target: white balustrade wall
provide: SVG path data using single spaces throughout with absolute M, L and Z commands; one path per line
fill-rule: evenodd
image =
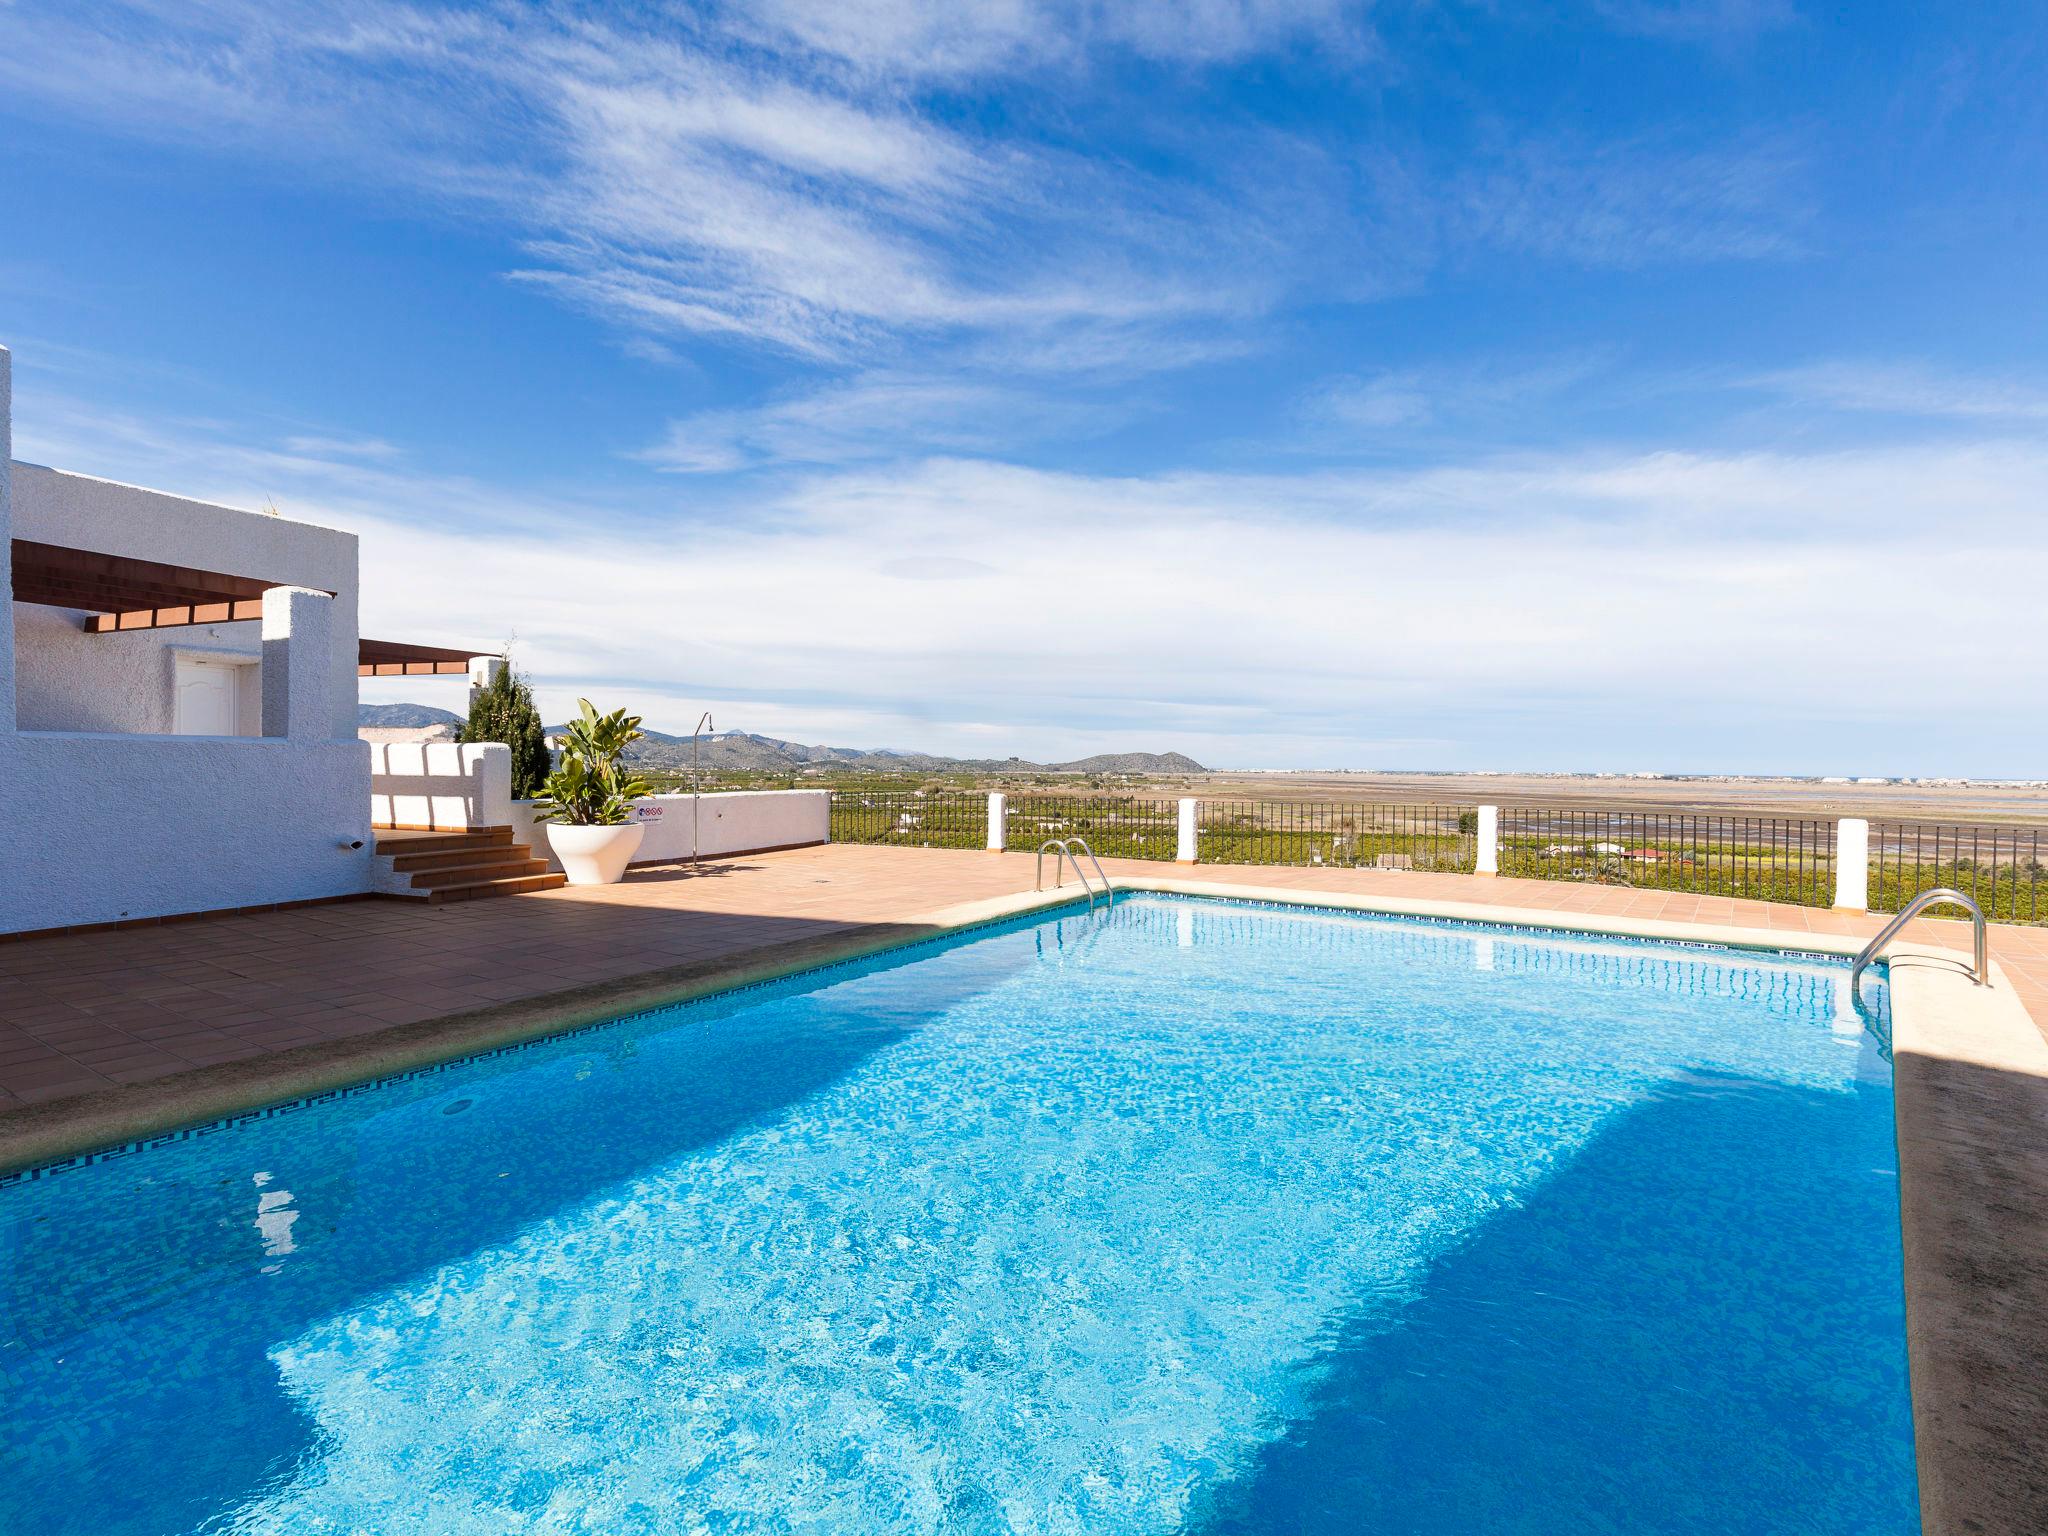
M 688 794 L 658 794 L 636 802 L 632 818 L 646 829 L 632 863 L 641 864 L 676 862 L 696 856 L 713 857 L 827 843 L 830 836 L 830 792 L 820 790 L 708 792 L 695 798 Z M 515 838 L 558 867 L 547 844 L 547 824 L 536 821 L 532 801 L 517 801 L 510 804 L 509 815 Z

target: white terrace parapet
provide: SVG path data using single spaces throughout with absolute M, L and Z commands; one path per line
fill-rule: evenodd
M 495 743 L 404 742 L 368 745 L 372 761 L 371 786 L 372 821 L 378 826 L 420 830 L 450 831 L 515 825 L 511 795 L 510 747 Z
M 829 840 L 831 794 L 824 790 L 706 792 L 695 800 L 688 793 L 650 796 L 635 804 L 634 819 L 646 829 L 634 864 L 668 863 L 688 859 L 694 853 L 709 857 L 819 844 Z M 548 824 L 537 821 L 533 801 L 516 801 L 509 808 L 515 839 L 528 844 L 555 869 L 560 867 L 548 845 Z

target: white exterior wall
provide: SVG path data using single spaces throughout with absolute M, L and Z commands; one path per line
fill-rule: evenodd
M 372 822 L 380 826 L 453 830 L 513 825 L 509 745 L 489 743 L 473 744 L 411 742 L 370 745 Z
M 17 537 L 252 577 L 336 593 L 310 610 L 295 667 L 317 666 L 318 713 L 291 738 L 170 736 L 174 657 L 179 651 L 254 659 L 261 651 L 255 622 L 98 636 L 82 633 L 82 614 L 13 603 L 0 626 L 0 775 L 9 814 L 0 820 L 0 933 L 82 925 L 349 895 L 371 888 L 369 748 L 356 739 L 357 553 L 354 536 L 12 461 L 8 354 L 0 349 L 0 591 L 11 593 L 10 539 Z M 262 718 L 257 668 L 250 666 L 239 703 L 243 729 Z
M 328 699 L 334 737 L 353 737 L 356 726 L 357 540 L 351 534 L 24 463 L 12 468 L 13 537 L 100 551 L 334 593 Z M 110 635 L 83 634 L 81 613 L 14 605 L 15 676 L 37 680 L 33 719 L 24 699 L 16 699 L 20 729 L 168 731 L 160 704 L 140 698 L 140 679 L 170 676 L 168 652 L 191 647 L 261 655 L 257 621 Z M 72 623 L 62 634 L 49 622 L 52 617 Z
M 701 798 L 700 853 L 707 857 L 744 851 L 822 843 L 829 840 L 830 794 L 827 790 L 706 792 Z M 692 846 L 691 795 L 656 795 L 636 804 L 635 818 L 647 828 L 634 864 L 669 862 L 690 858 Z M 546 841 L 547 824 L 535 822 L 532 801 L 516 801 L 511 806 L 516 838 L 559 869 Z
M 368 836 L 369 774 L 366 748 L 353 740 L 303 744 L 267 739 L 20 733 L 0 738 L 0 781 L 7 785 L 10 814 L 0 829 L 0 933 L 314 899 L 366 891 L 371 878 L 371 853 L 340 846 Z
M 259 626 L 256 621 L 95 635 L 84 631 L 85 612 L 18 603 L 13 607 L 18 728 L 27 731 L 170 734 L 175 730 L 174 673 L 178 656 L 242 664 L 237 707 L 241 735 L 262 735 Z

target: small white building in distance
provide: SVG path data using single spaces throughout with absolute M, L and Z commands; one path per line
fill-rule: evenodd
M 469 652 L 359 640 L 357 542 L 354 535 L 12 460 L 11 356 L 0 348 L 0 580 L 11 594 L 11 621 L 0 625 L 0 777 L 7 813 L 0 821 L 0 934 L 332 899 L 371 890 L 373 748 L 356 737 L 358 673 L 472 673 Z

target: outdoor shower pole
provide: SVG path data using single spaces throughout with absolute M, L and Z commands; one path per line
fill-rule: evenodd
M 699 738 L 708 725 L 715 734 L 711 712 L 706 710 L 700 718 L 692 738 L 692 807 L 693 811 L 692 854 L 693 867 L 700 861 L 700 797 Z

